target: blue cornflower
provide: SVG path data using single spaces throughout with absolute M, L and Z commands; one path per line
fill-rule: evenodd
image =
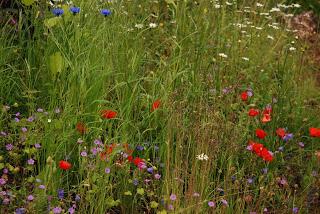
M 15 214 L 24 214 L 25 213 L 25 209 L 23 208 L 18 208 L 15 210 Z
M 135 148 L 139 151 L 143 151 L 144 149 L 144 147 L 140 145 L 139 145 Z
M 111 11 L 107 9 L 103 9 L 99 12 L 106 17 L 107 16 L 111 15 Z
M 58 197 L 59 199 L 63 199 L 64 197 L 64 190 L 63 189 L 59 189 L 58 192 Z
M 153 167 L 149 167 L 148 169 L 147 167 L 147 171 L 152 174 L 153 172 Z
M 293 134 L 291 133 L 286 134 L 283 138 L 283 140 L 287 142 L 288 141 L 292 139 L 293 138 Z
M 70 12 L 71 12 L 75 15 L 79 13 L 80 12 L 80 8 L 78 7 L 76 7 L 72 6 L 74 7 L 70 7 Z
M 60 8 L 54 8 L 52 11 L 52 13 L 56 16 L 61 16 L 64 12 L 64 10 Z

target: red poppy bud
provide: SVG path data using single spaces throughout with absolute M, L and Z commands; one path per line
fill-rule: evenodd
M 158 98 L 158 100 L 154 101 L 151 108 L 151 112 L 152 112 L 160 107 L 161 102 Z
M 276 134 L 281 138 L 283 138 L 286 134 L 286 132 L 284 128 L 279 128 L 276 130 Z
M 265 138 L 267 135 L 267 134 L 264 130 L 260 129 L 256 129 L 256 136 L 261 139 Z
M 77 131 L 81 134 L 85 134 L 87 130 L 84 124 L 85 123 L 79 122 L 76 124 L 76 127 Z
M 309 129 L 310 136 L 313 137 L 320 138 L 320 128 L 316 128 L 312 127 Z
M 106 119 L 112 119 L 116 117 L 117 116 L 117 112 L 110 110 L 102 110 L 101 112 L 101 116 Z
M 72 166 L 72 164 L 67 161 L 61 160 L 59 163 L 59 168 L 63 170 L 69 170 Z
M 241 93 L 241 97 L 242 101 L 247 101 L 248 99 L 248 95 L 246 91 Z
M 254 117 L 258 115 L 259 115 L 259 110 L 255 109 L 254 110 L 253 108 L 249 110 L 248 115 L 252 117 Z

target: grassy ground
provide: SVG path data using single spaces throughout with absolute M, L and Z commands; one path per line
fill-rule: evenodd
M 310 127 L 320 128 L 320 91 L 306 61 L 305 46 L 284 23 L 285 16 L 294 12 L 298 7 L 283 8 L 268 2 L 212 1 L 166 1 L 112 1 L 105 3 L 98 1 L 73 1 L 81 10 L 79 14 L 73 15 L 69 12 L 69 6 L 63 4 L 64 14 L 56 18 L 51 11 L 39 12 L 35 6 L 17 20 L 16 24 L 8 23 L 0 32 L 0 85 L 2 111 L 0 115 L 1 146 L 0 157 L 1 178 L 0 187 L 1 213 L 109 213 L 317 213 L 320 208 L 320 177 L 319 173 L 320 149 L 319 138 L 310 136 Z M 260 154 L 250 142 L 262 143 L 271 153 Z M 259 113 L 256 117 L 248 116 L 249 109 L 256 109 Z M 112 13 L 107 16 L 100 14 L 102 8 L 108 8 Z M 255 134 L 258 128 L 268 133 L 266 137 Z M 276 131 L 283 127 L 285 134 L 279 138 Z M 34 27 L 27 29 L 26 16 Z M 271 155 L 272 161 L 266 161 L 266 155 Z

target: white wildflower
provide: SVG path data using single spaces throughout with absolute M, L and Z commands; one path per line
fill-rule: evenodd
M 223 58 L 228 58 L 228 56 L 227 55 L 223 53 L 219 53 L 218 55 Z
M 256 2 L 256 6 L 259 7 L 263 7 L 264 5 L 258 2 L 257 4 Z
M 275 38 L 270 35 L 268 35 L 267 38 L 273 40 L 275 40 L 273 39 Z
M 149 27 L 152 28 L 156 28 L 157 26 L 157 24 L 155 23 L 149 23 Z
M 249 61 L 249 58 L 245 57 L 243 57 L 241 58 L 245 61 Z
M 202 153 L 202 154 L 196 156 L 197 159 L 202 161 L 205 160 L 207 161 L 209 158 L 206 154 Z
M 290 46 L 289 51 L 295 51 L 297 49 L 295 47 L 291 47 Z
M 135 27 L 139 29 L 141 29 L 145 26 L 142 24 L 135 24 Z

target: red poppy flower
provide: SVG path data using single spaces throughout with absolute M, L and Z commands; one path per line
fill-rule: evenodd
M 248 113 L 249 116 L 254 117 L 258 115 L 259 115 L 259 110 L 252 108 L 251 108 Z
M 309 132 L 311 137 L 315 137 L 320 138 L 320 128 L 316 128 L 312 127 L 309 129 Z
M 263 114 L 263 116 L 261 120 L 263 123 L 266 123 L 271 121 L 271 115 L 269 114 Z
M 264 130 L 260 129 L 256 129 L 256 136 L 261 139 L 265 138 L 267 135 L 267 134 Z
M 261 151 L 263 148 L 263 144 L 255 143 L 252 144 L 252 149 L 255 153 L 259 155 Z
M 85 134 L 87 130 L 84 123 L 80 122 L 79 121 L 76 125 L 76 127 L 77 131 L 81 134 Z
M 128 161 L 131 162 L 133 161 L 133 155 L 132 157 L 131 155 L 127 157 Z
M 160 107 L 161 102 L 158 98 L 158 100 L 154 101 L 151 108 L 151 112 L 152 112 Z
M 117 112 L 110 110 L 102 110 L 101 112 L 101 116 L 106 119 L 111 119 L 116 117 L 117 116 Z
M 272 112 L 272 108 L 270 107 L 268 107 L 264 109 L 263 114 L 269 114 L 269 116 Z
M 69 170 L 72 166 L 72 164 L 67 161 L 61 160 L 59 163 L 59 167 L 63 170 Z
M 138 168 L 141 164 L 142 162 L 143 164 L 143 159 L 142 159 L 138 157 L 137 157 L 135 158 L 134 158 L 133 162 Z
M 261 152 L 261 156 L 265 161 L 270 162 L 273 160 L 273 156 L 270 151 L 269 151 L 265 148 L 263 148 Z
M 281 138 L 283 138 L 286 134 L 286 132 L 284 128 L 279 128 L 276 130 L 276 134 Z
M 248 95 L 246 91 L 241 93 L 241 97 L 242 101 L 247 101 L 248 99 Z

